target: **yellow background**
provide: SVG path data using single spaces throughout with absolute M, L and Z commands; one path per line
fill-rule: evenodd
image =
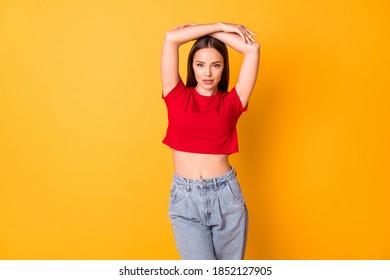
M 0 259 L 178 259 L 167 214 L 172 168 L 170 149 L 161 143 L 167 124 L 166 109 L 161 97 L 159 66 L 161 44 L 165 32 L 175 26 L 189 22 L 202 23 L 220 21 L 241 23 L 257 32 L 262 47 L 259 78 L 247 112 L 239 121 L 240 153 L 232 156 L 231 161 L 238 171 L 250 216 L 247 259 L 390 259 L 389 150 L 389 92 L 390 6 L 386 0 L 341 0 L 316 1 L 304 0 L 180 1 L 74 0 L 70 1 L 48 0 L 25 1 L 1 0 L 0 8 Z M 236 82 L 241 56 L 231 51 L 232 85 Z M 181 49 L 181 69 L 184 76 L 187 45 Z

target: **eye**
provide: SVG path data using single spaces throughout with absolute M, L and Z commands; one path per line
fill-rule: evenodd
M 197 63 L 196 66 L 200 68 L 202 68 L 204 65 L 200 63 Z
M 221 66 L 221 64 L 214 64 L 215 69 L 216 68 L 220 68 Z

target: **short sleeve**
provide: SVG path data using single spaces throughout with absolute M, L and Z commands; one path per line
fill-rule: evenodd
M 182 80 L 180 79 L 178 83 L 164 98 L 163 94 L 162 97 L 167 105 L 171 103 L 176 99 L 178 95 L 184 92 L 186 87 L 185 86 Z
M 231 91 L 229 95 L 232 103 L 234 107 L 236 112 L 240 114 L 247 111 L 248 109 L 248 105 L 245 107 L 243 107 L 241 100 L 239 97 L 235 87 L 231 90 Z

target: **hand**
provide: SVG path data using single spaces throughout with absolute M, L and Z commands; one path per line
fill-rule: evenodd
M 225 23 L 221 23 L 223 32 L 235 33 L 237 34 L 247 43 L 254 44 L 252 43 L 256 42 L 254 38 L 251 36 L 256 36 L 257 34 L 247 28 L 242 25 L 238 24 Z

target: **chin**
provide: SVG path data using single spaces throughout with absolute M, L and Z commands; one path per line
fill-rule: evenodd
M 203 84 L 203 86 L 204 88 L 209 90 L 218 88 L 218 84 L 210 84 L 212 85 L 208 84 Z

